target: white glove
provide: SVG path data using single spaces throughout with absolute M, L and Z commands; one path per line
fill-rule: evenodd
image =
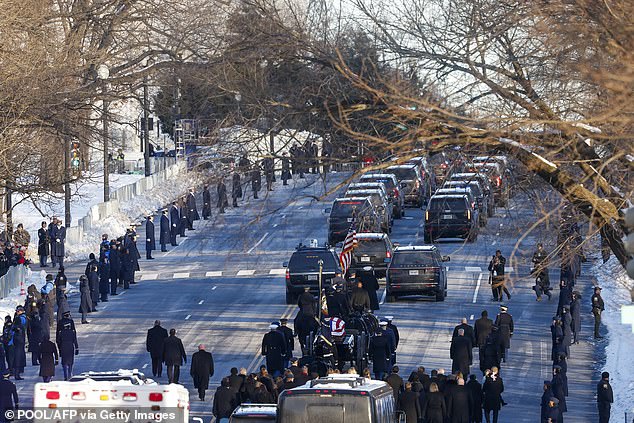
M 146 241 L 149 242 L 151 242 L 151 239 L 148 238 Z
M 173 227 L 176 227 L 176 224 L 172 224 Z
M 59 238 L 56 239 L 57 242 L 61 242 Z

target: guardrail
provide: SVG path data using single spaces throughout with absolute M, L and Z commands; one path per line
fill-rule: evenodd
M 18 265 L 9 267 L 8 272 L 0 278 L 0 298 L 6 298 L 12 290 L 20 286 L 21 283 L 25 283 L 28 272 L 28 268 L 24 265 Z

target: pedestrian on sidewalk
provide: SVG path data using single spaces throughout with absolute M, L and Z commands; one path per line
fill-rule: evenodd
M 156 320 L 153 327 L 148 330 L 146 340 L 146 350 L 150 353 L 152 364 L 152 372 L 154 377 L 162 377 L 162 362 L 163 358 L 164 342 L 168 335 L 167 330 L 162 327 L 160 321 Z
M 242 191 L 241 180 L 239 172 L 237 170 L 233 172 L 232 181 L 232 207 L 238 207 L 237 200 L 238 198 L 242 198 L 243 193 Z
M 46 222 L 42 222 L 41 227 L 38 231 L 38 255 L 40 262 L 40 267 L 47 267 L 47 260 L 50 253 L 50 242 L 49 231 L 48 233 Z
M 228 205 L 227 192 L 226 186 L 223 178 L 221 178 L 218 183 L 217 188 L 217 193 L 218 197 L 217 204 L 217 208 L 219 209 L 219 213 L 224 214 L 225 212 L 225 207 Z
M 55 367 L 59 362 L 59 358 L 57 346 L 51 341 L 49 335 L 46 335 L 40 344 L 39 349 L 39 363 L 40 367 L 39 374 L 43 379 L 43 382 L 47 383 L 50 382 L 55 375 Z
M 80 301 L 79 312 L 82 316 L 81 323 L 84 324 L 90 323 L 87 320 L 87 314 L 92 312 L 92 299 L 90 293 L 90 289 L 88 279 L 85 275 L 81 275 L 79 279 L 80 285 Z
M 153 259 L 152 254 L 152 250 L 156 249 L 155 238 L 155 226 L 153 222 L 153 216 L 148 214 L 146 221 L 146 259 L 150 260 Z
M 214 364 L 212 354 L 206 351 L 204 345 L 200 344 L 198 347 L 198 351 L 192 355 L 190 373 L 193 379 L 194 388 L 198 390 L 199 398 L 203 402 L 205 399 L 205 395 L 206 391 L 209 387 L 209 380 L 214 374 Z
M 186 200 L 188 212 L 188 230 L 194 230 L 193 222 L 201 219 L 197 210 L 196 200 L 193 188 L 190 188 Z
M 180 216 L 176 201 L 173 201 L 169 211 L 171 224 L 170 235 L 170 241 L 172 246 L 178 246 L 176 238 L 180 231 Z
M 203 201 L 202 216 L 204 220 L 207 220 L 211 215 L 211 196 L 210 194 L 208 185 L 204 185 L 202 196 L 203 197 Z
M 167 210 L 163 210 L 161 215 L 160 224 L 160 239 L 159 239 L 161 247 L 161 252 L 167 252 L 166 244 L 170 241 L 170 226 L 169 219 L 167 215 Z
M 601 296 L 601 287 L 595 286 L 594 290 L 594 294 L 591 299 L 592 305 L 592 313 L 594 317 L 594 335 L 595 339 L 601 339 L 602 337 L 599 332 L 601 321 L 601 313 L 605 310 L 604 306 L 604 302 Z

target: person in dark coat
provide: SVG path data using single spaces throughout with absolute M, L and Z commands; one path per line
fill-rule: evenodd
M 412 383 L 409 382 L 405 383 L 405 388 L 404 392 L 400 395 L 398 405 L 398 409 L 404 412 L 406 417 L 406 423 L 418 423 L 422 418 L 422 414 L 421 405 L 418 393 L 412 390 Z
M 541 398 L 540 415 L 541 418 L 540 423 L 548 423 L 549 413 L 549 408 L 550 408 L 549 404 L 554 395 L 551 388 L 551 381 L 544 381 L 543 388 L 543 393 Z
M 52 317 L 50 316 L 48 308 L 46 304 L 46 298 L 43 298 L 38 308 L 41 331 L 42 335 L 42 339 L 46 337 L 50 338 L 50 325 Z
M 368 293 L 370 301 L 370 309 L 373 311 L 379 310 L 379 303 L 378 299 L 377 292 L 380 288 L 378 280 L 376 276 L 372 267 L 366 266 L 360 271 L 358 273 L 359 280 L 362 282 L 362 286 Z
M 13 370 L 16 381 L 24 379 L 20 375 L 23 373 L 26 366 L 26 349 L 27 333 L 29 329 L 28 319 L 24 313 L 24 307 L 20 305 L 16 307 L 16 314 L 13 321 L 12 328 L 13 338 L 12 338 L 14 350 L 13 355 Z
M 56 292 L 55 297 L 57 304 L 57 318 L 58 322 L 62 320 L 65 313 L 70 312 L 70 309 L 65 291 L 65 286 L 57 286 L 55 290 Z
M 40 267 L 47 267 L 47 259 L 50 253 L 50 242 L 49 231 L 48 233 L 46 222 L 42 222 L 41 227 L 38 231 L 38 255 L 40 262 Z
M 105 249 L 100 252 L 99 267 L 99 284 L 100 302 L 108 302 L 108 294 L 110 291 L 110 262 L 109 258 L 110 254 L 110 249 Z
M 455 327 L 453 331 L 452 338 L 456 337 L 459 329 L 464 329 L 464 336 L 471 341 L 472 347 L 476 347 L 476 341 L 474 328 L 470 325 L 469 325 L 466 317 L 463 317 L 460 324 Z
M 423 419 L 426 423 L 444 423 L 447 414 L 447 410 L 444 395 L 439 390 L 439 388 L 436 382 L 432 382 L 429 388 L 429 392 L 426 396 L 422 409 Z
M 187 362 L 187 359 L 183 344 L 180 338 L 176 337 L 176 329 L 170 329 L 168 337 L 164 340 L 163 349 L 163 361 L 167 368 L 167 372 L 169 383 L 179 383 L 180 370 L 180 366 Z
M 470 423 L 470 411 L 472 408 L 470 392 L 465 386 L 463 378 L 458 378 L 457 383 L 447 400 L 447 411 L 450 423 Z
M 387 376 L 385 380 L 388 385 L 393 389 L 393 393 L 396 405 L 397 403 L 398 405 L 400 396 L 404 389 L 404 382 L 400 375 L 398 374 L 400 370 L 398 366 L 394 365 L 391 370 L 391 373 Z
M 488 269 L 490 273 L 490 277 L 489 282 L 491 286 L 494 301 L 502 301 L 503 297 L 503 289 L 507 294 L 507 295 L 510 300 L 510 294 L 505 286 L 505 268 L 506 258 L 502 255 L 500 250 L 496 250 L 496 252 L 489 264 Z
M 483 398 L 482 387 L 480 383 L 479 383 L 475 374 L 471 374 L 469 377 L 469 380 L 466 385 L 470 398 L 469 404 L 470 404 L 469 410 L 469 414 L 470 418 L 469 423 L 482 423 L 482 406 Z
M 609 381 L 610 376 L 608 372 L 603 372 L 601 376 L 601 381 L 597 385 L 597 404 L 599 415 L 599 423 L 608 423 L 610 419 L 611 410 L 611 406 L 613 402 L 613 391 Z
M 475 321 L 474 330 L 475 344 L 480 350 L 485 346 L 486 340 L 492 329 L 493 324 L 492 320 L 488 318 L 488 314 L 487 310 L 483 310 L 480 318 Z
M 294 329 L 303 354 L 306 350 L 306 340 L 310 332 L 316 332 L 319 327 L 318 323 L 312 314 L 307 314 L 300 310 L 297 314 L 294 320 Z
M 259 166 L 256 163 L 251 171 L 251 185 L 254 198 L 254 199 L 258 199 L 258 192 L 260 191 L 261 187 L 261 174 Z
M 602 337 L 599 331 L 601 323 L 601 313 L 605 310 L 604 306 L 604 302 L 601 296 L 601 287 L 595 285 L 594 290 L 594 295 L 591 297 L 592 313 L 594 317 L 594 339 L 601 339 Z
M 389 341 L 384 330 L 380 329 L 370 340 L 369 351 L 369 356 L 373 363 L 373 371 L 376 379 L 381 381 L 388 370 L 388 368 L 391 352 L 389 345 Z
M 209 191 L 209 187 L 206 185 L 204 185 L 202 195 L 203 200 L 202 217 L 205 221 L 206 220 L 211 216 L 211 196 Z
M 65 253 L 66 227 L 62 225 L 62 221 L 57 219 L 58 225 L 57 229 L 55 233 L 55 238 L 51 237 L 54 246 L 53 251 L 55 254 L 56 262 L 62 269 Z
M 334 290 L 329 293 L 326 297 L 327 306 L 328 310 L 328 315 L 331 317 L 337 317 L 341 318 L 345 320 L 348 316 L 350 312 L 350 307 L 346 293 L 343 290 L 343 285 L 338 283 L 333 286 Z
M 224 419 L 228 419 L 235 408 L 236 404 L 234 395 L 229 386 L 229 382 L 228 378 L 223 378 L 220 385 L 215 392 L 213 401 L 212 412 L 217 421 Z
M 56 267 L 57 263 L 57 258 L 55 252 L 55 246 L 56 248 L 55 240 L 57 236 L 58 227 L 57 224 L 57 218 L 54 216 L 48 226 L 48 235 L 50 242 L 50 252 L 52 267 Z
M 294 345 L 294 334 L 292 329 L 287 326 L 288 322 L 288 318 L 280 318 L 280 325 L 277 330 L 282 333 L 285 339 L 286 346 L 286 350 L 284 368 L 288 368 L 290 358 L 293 357 Z
M 96 311 L 96 306 L 99 300 L 99 263 L 96 259 L 94 253 L 90 253 L 89 260 L 84 273 L 88 280 L 89 287 L 92 306 L 91 309 L 92 312 Z
M 148 215 L 146 222 L 146 259 L 153 259 L 152 254 L 152 250 L 156 249 L 155 236 L 155 226 L 153 222 L 153 215 Z
M 234 207 L 238 207 L 237 200 L 238 198 L 242 198 L 243 192 L 242 194 L 242 189 L 240 177 L 240 174 L 237 170 L 233 172 L 232 179 L 232 193 L 231 191 L 232 199 L 232 206 Z
M 194 388 L 198 389 L 199 399 L 204 402 L 206 390 L 209 388 L 209 380 L 214 374 L 214 364 L 212 354 L 209 352 L 205 351 L 205 346 L 201 343 L 198 347 L 198 351 L 192 355 L 191 362 L 190 375 L 192 376 Z
M 129 289 L 131 283 L 134 282 L 134 267 L 133 254 L 127 247 L 123 247 L 120 252 L 120 261 L 121 265 L 119 285 L 123 284 L 123 289 Z
M 266 366 L 270 373 L 275 377 L 281 375 L 284 369 L 284 363 L 287 349 L 286 342 L 283 335 L 276 330 L 279 326 L 277 322 L 273 322 L 269 327 L 270 331 L 263 336 L 262 343 L 261 354 L 266 357 Z
M 176 201 L 175 203 L 173 201 L 169 211 L 171 224 L 170 231 L 170 242 L 172 246 L 178 246 L 176 238 L 180 231 L 180 216 Z
M 400 335 L 397 327 L 393 323 L 394 316 L 385 316 L 385 320 L 387 323 L 387 328 L 386 330 L 390 331 L 394 334 L 395 344 L 395 349 L 398 348 L 399 343 L 400 339 Z
M 166 244 L 170 241 L 170 225 L 166 210 L 163 210 L 161 214 L 160 223 L 160 232 L 159 241 L 161 248 L 161 252 L 167 252 Z
M 508 308 L 504 305 L 500 307 L 500 312 L 497 316 L 495 321 L 495 325 L 499 328 L 500 337 L 503 350 L 502 351 L 502 359 L 504 363 L 506 361 L 506 357 L 507 351 L 510 347 L 510 341 L 514 331 L 514 324 L 512 316 L 508 312 Z
M 572 290 L 569 283 L 565 280 L 560 281 L 560 289 L 558 301 L 558 305 L 557 314 L 561 314 L 563 306 L 571 304 L 572 300 Z M 560 406 L 561 409 L 561 403 Z
M 187 197 L 188 215 L 188 219 L 189 225 L 188 229 L 193 230 L 193 222 L 201 219 L 200 218 L 197 208 L 196 200 L 193 188 L 190 188 Z
M 480 355 L 480 368 L 483 374 L 484 374 L 486 370 L 495 367 L 499 368 L 502 356 L 502 347 L 497 326 L 493 326 L 493 329 L 487 338 L 485 345 L 481 350 L 484 356 Z
M 556 397 L 551 397 L 549 403 L 548 401 L 548 406 L 546 414 L 546 423 L 563 423 L 562 417 L 563 419 L 562 414 L 559 409 L 559 401 Z
M 457 336 L 452 339 L 450 349 L 450 357 L 452 360 L 452 373 L 456 373 L 459 370 L 465 378 L 470 372 L 470 366 L 473 360 L 472 351 L 473 346 L 471 340 L 465 336 L 465 330 L 461 327 L 458 331 Z
M 266 187 L 267 191 L 273 191 L 272 187 L 274 176 L 274 161 L 272 157 L 267 157 L 262 160 L 262 167 L 264 171 L 266 183 Z
M 235 366 L 230 369 L 230 376 L 228 376 L 230 389 L 234 393 L 236 401 L 236 406 L 242 403 L 244 399 L 243 397 L 245 389 L 246 373 L 246 369 L 243 369 L 245 373 L 243 374 L 239 374 L 238 370 Z
M 225 214 L 225 208 L 228 204 L 227 193 L 227 189 L 223 179 L 220 179 L 217 186 L 217 197 L 218 195 L 217 204 L 217 208 L 219 209 L 219 213 L 223 214 L 224 212 Z
M 90 292 L 90 288 L 88 283 L 88 279 L 85 275 L 81 275 L 79 280 L 80 282 L 80 298 L 79 313 L 81 313 L 82 318 L 81 323 L 84 324 L 90 323 L 87 320 L 87 314 L 92 312 L 92 300 Z
M 179 200 L 178 206 L 179 216 L 179 232 L 180 230 L 179 237 L 187 237 L 185 232 L 189 227 L 188 213 L 188 209 L 185 196 Z
M 161 326 L 161 321 L 156 320 L 153 327 L 147 331 L 146 344 L 146 350 L 150 353 L 152 364 L 152 373 L 154 377 L 162 377 L 162 362 L 163 358 L 164 342 L 168 335 L 168 331 Z
M 110 295 L 117 295 L 117 286 L 119 278 L 121 271 L 121 263 L 120 250 L 116 242 L 117 241 L 112 240 L 110 244 L 109 262 L 110 278 Z
M 65 381 L 69 380 L 72 376 L 73 372 L 74 356 L 78 355 L 79 351 L 75 326 L 73 321 L 70 316 L 70 310 L 64 313 L 62 320 L 59 321 L 56 334 L 56 341 L 61 358 L 62 365 Z
M 65 270 L 63 266 L 61 266 L 56 276 L 55 277 L 54 285 L 59 288 L 65 288 L 67 284 L 67 278 L 65 274 Z
M 565 352 L 565 347 L 563 341 L 563 331 L 561 318 L 558 316 L 554 316 L 550 329 L 551 329 L 552 348 L 551 351 L 551 360 L 554 361 L 560 352 Z
M 499 412 L 501 408 L 502 402 L 501 394 L 503 393 L 504 389 L 503 381 L 499 375 L 497 367 L 493 367 L 485 380 L 483 387 L 483 406 L 485 417 L 487 423 L 491 423 L 490 416 L 492 411 L 493 423 L 497 423 Z
M 6 417 L 5 413 L 9 410 L 17 410 L 19 406 L 19 398 L 15 384 L 9 380 L 11 373 L 8 371 L 4 371 L 0 380 L 0 422 L 9 422 L 14 420 Z
M 570 315 L 572 319 L 572 325 L 571 325 L 573 336 L 573 344 L 579 344 L 579 336 L 581 328 L 581 294 L 577 291 L 573 291 L 572 296 L 572 302 L 570 305 Z
M 370 311 L 371 307 L 370 299 L 367 291 L 363 287 L 363 283 L 359 280 L 356 285 L 352 290 L 350 298 L 350 304 L 353 311 Z
M 58 365 L 59 359 L 58 350 L 55 343 L 51 342 L 48 336 L 45 336 L 39 346 L 39 363 L 40 367 L 39 374 L 43 379 L 44 382 L 50 382 L 53 376 L 55 376 L 55 366 Z
M 553 393 L 553 397 L 557 398 L 559 401 L 559 412 L 560 416 L 559 421 L 563 421 L 563 413 L 567 412 L 567 408 L 565 390 L 564 382 L 563 378 L 561 374 L 561 370 L 559 366 L 554 366 L 553 371 L 553 377 L 551 381 L 551 385 Z
M 283 182 L 283 185 L 288 185 L 287 181 L 291 179 L 292 177 L 290 169 L 290 161 L 288 155 L 288 153 L 284 152 L 283 155 L 282 159 L 282 163 L 281 178 Z

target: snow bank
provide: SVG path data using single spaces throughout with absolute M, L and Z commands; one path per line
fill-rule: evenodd
M 20 295 L 21 287 L 17 287 L 11 291 L 7 297 L 0 299 L 0 317 L 3 323 L 5 316 L 10 315 L 12 319 L 17 305 L 24 305 L 25 299 L 25 295 Z M 45 285 L 46 272 L 42 270 L 39 272 L 34 272 L 30 269 L 27 268 L 27 272 L 23 289 L 26 291 L 29 285 L 33 284 L 39 289 Z
M 634 286 L 634 281 L 630 279 L 614 256 L 606 263 L 593 266 L 591 271 L 596 277 L 602 289 L 602 294 L 605 304 L 605 311 L 602 315 L 602 320 L 608 329 L 608 344 L 606 348 L 606 362 L 604 368 L 599 370 L 609 372 L 614 394 L 614 402 L 612 410 L 612 418 L 616 421 L 621 421 L 626 410 L 630 415 L 634 415 L 634 380 L 631 376 L 634 372 L 634 359 L 632 359 L 632 351 L 634 351 L 634 330 L 631 324 L 623 324 L 621 316 L 622 307 L 631 305 L 630 289 Z

